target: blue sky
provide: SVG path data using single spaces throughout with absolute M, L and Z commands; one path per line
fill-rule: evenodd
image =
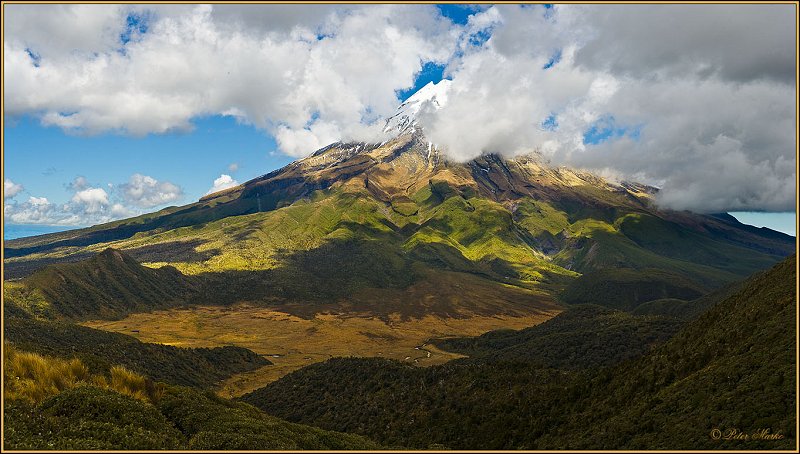
M 795 212 L 776 212 L 772 213 L 758 212 L 731 212 L 730 214 L 737 218 L 740 222 L 758 227 L 765 227 L 791 235 L 796 237 L 796 227 L 797 217 Z
M 620 175 L 642 175 L 659 183 L 669 208 L 714 212 L 734 206 L 749 212 L 736 214 L 742 221 L 793 233 L 794 177 L 784 170 L 794 160 L 794 131 L 786 120 L 794 114 L 794 49 L 786 46 L 784 16 L 775 8 L 733 12 L 726 23 L 715 22 L 712 8 L 698 7 L 683 31 L 699 45 L 694 49 L 680 48 L 657 27 L 668 13 L 684 19 L 686 12 L 639 8 L 635 18 L 602 14 L 599 6 L 446 5 L 304 7 L 294 6 L 190 5 L 178 7 L 102 5 L 89 8 L 46 9 L 21 5 L 7 7 L 5 129 L 5 218 L 18 223 L 45 224 L 61 215 L 61 224 L 89 224 L 193 202 L 208 192 L 260 176 L 341 138 L 367 137 L 377 126 L 370 121 L 392 114 L 394 107 L 427 83 L 451 78 L 451 102 L 425 130 L 453 159 L 466 160 L 501 145 L 511 152 L 550 143 L 554 161 L 585 168 L 613 170 Z M 773 24 L 756 35 L 743 33 L 741 24 Z M 579 24 L 559 20 L 561 13 L 574 8 L 588 10 L 570 17 Z M 653 70 L 681 76 L 656 82 L 649 76 Z M 744 156 L 721 168 L 719 153 Z M 617 31 L 622 25 L 634 39 L 619 41 Z M 694 75 L 693 69 L 704 64 L 715 71 Z M 585 153 L 573 153 L 575 140 L 584 142 Z M 496 122 L 498 111 L 515 112 Z M 567 50 L 585 45 L 577 55 Z M 768 50 L 771 65 L 762 64 Z M 166 18 L 172 26 L 157 27 Z M 641 159 L 651 152 L 658 159 Z
M 240 124 L 232 117 L 213 116 L 193 121 L 195 130 L 185 133 L 151 134 L 141 138 L 109 133 L 93 136 L 70 135 L 55 127 L 43 127 L 36 118 L 24 117 L 5 127 L 5 177 L 24 186 L 23 196 L 47 197 L 51 202 L 62 203 L 67 201 L 74 192 L 67 186 L 77 177 L 85 177 L 91 186 L 116 185 L 127 182 L 130 176 L 136 173 L 171 182 L 181 187 L 185 195 L 178 203 L 183 204 L 195 201 L 210 189 L 215 178 L 226 173 L 241 182 L 261 175 L 291 162 L 293 158 L 277 152 L 274 139 L 253 127 Z M 235 163 L 239 170 L 233 171 L 228 167 Z

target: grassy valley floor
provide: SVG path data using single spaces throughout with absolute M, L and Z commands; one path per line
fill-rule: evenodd
M 244 347 L 264 356 L 275 364 L 232 376 L 220 386 L 219 394 L 224 397 L 237 397 L 266 385 L 302 367 L 338 356 L 379 357 L 394 359 L 422 366 L 438 365 L 463 355 L 442 351 L 426 342 L 433 338 L 476 336 L 496 329 L 520 329 L 541 323 L 559 314 L 558 310 L 519 316 L 466 316 L 458 318 L 446 318 L 429 316 L 419 319 L 390 318 L 388 323 L 376 317 L 335 314 L 319 314 L 308 320 L 273 309 L 243 305 L 230 307 L 210 306 L 167 310 L 133 314 L 122 320 L 110 321 L 90 321 L 82 324 L 93 328 L 122 333 L 133 336 L 144 342 L 159 343 L 183 347 L 210 347 L 231 345 Z

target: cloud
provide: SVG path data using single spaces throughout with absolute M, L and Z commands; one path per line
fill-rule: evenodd
M 581 65 L 639 78 L 656 76 L 666 77 L 683 76 L 713 77 L 736 82 L 746 82 L 758 79 L 768 79 L 794 85 L 795 77 L 795 9 L 787 5 L 743 5 L 660 5 L 655 7 L 648 5 L 610 5 L 579 10 L 583 21 L 592 23 L 593 37 L 577 53 L 576 62 Z
M 628 81 L 604 104 L 607 109 L 618 113 L 616 119 L 619 124 L 644 124 L 637 138 L 623 137 L 586 147 L 569 155 L 566 161 L 582 167 L 595 168 L 612 165 L 625 175 L 638 174 L 642 179 L 656 183 L 662 188 L 658 200 L 664 207 L 705 212 L 757 209 L 775 211 L 792 211 L 795 206 L 795 104 L 787 95 L 787 88 L 766 80 L 734 85 L 718 79 L 702 81 L 689 79 L 681 81 L 659 82 Z
M 174 201 L 183 195 L 180 188 L 170 182 L 159 182 L 151 177 L 136 173 L 132 175 L 126 183 L 115 185 L 109 183 L 106 189 L 92 185 L 85 177 L 78 177 L 64 187 L 73 192 L 66 203 L 55 203 L 44 197 L 30 196 L 27 201 L 20 202 L 7 198 L 4 207 L 4 217 L 7 222 L 22 224 L 36 224 L 82 226 L 95 225 L 140 215 L 145 210 Z
M 4 221 L 17 224 L 42 224 L 55 225 L 59 222 L 54 216 L 57 209 L 54 205 L 49 203 L 46 198 L 30 197 L 28 201 L 20 203 L 16 202 L 4 204 Z
M 137 173 L 131 176 L 128 182 L 119 186 L 126 203 L 134 205 L 141 208 L 150 208 L 179 200 L 183 195 L 181 188 L 167 181 L 159 181 L 151 177 Z
M 88 56 L 95 53 L 113 51 L 117 46 L 119 36 L 125 29 L 125 12 L 118 5 L 85 5 L 49 5 L 45 8 L 38 8 L 42 5 L 12 5 L 4 11 L 4 20 L 5 36 L 7 40 L 21 39 L 33 53 L 43 59 L 60 58 L 73 54 Z
M 29 199 L 29 203 L 34 206 L 45 206 L 49 204 L 49 202 L 47 198 L 43 197 L 37 197 L 31 196 Z
M 396 91 L 411 87 L 424 62 L 445 63 L 451 56 L 458 36 L 452 24 L 431 5 L 345 5 L 327 8 L 275 5 L 237 5 L 108 6 L 95 11 L 89 6 L 71 5 L 47 10 L 31 5 L 15 5 L 7 11 L 8 23 L 17 23 L 4 40 L 4 68 L 7 85 L 5 104 L 7 114 L 37 113 L 44 125 L 53 125 L 75 133 L 92 134 L 108 131 L 137 135 L 190 130 L 192 118 L 208 115 L 230 115 L 279 137 L 282 151 L 293 156 L 305 156 L 332 137 L 361 139 L 380 132 L 380 119 L 396 107 Z M 126 43 L 119 41 L 131 16 L 147 22 L 146 31 Z M 73 25 L 79 18 L 82 29 L 78 33 Z
M 4 199 L 9 199 L 14 197 L 20 192 L 24 190 L 24 186 L 15 183 L 11 180 L 7 178 L 4 181 L 4 187 L 3 191 Z
M 553 12 L 542 12 L 542 8 L 503 5 L 473 17 L 492 28 L 492 36 L 480 47 L 461 45 L 465 53 L 446 68 L 452 79 L 447 106 L 421 119 L 431 140 L 443 147 L 452 160 L 464 161 L 489 152 L 511 156 L 537 148 L 557 162 L 661 186 L 658 201 L 663 207 L 708 212 L 736 210 L 792 211 L 795 207 L 796 89 L 793 84 L 795 75 L 794 16 L 791 8 L 775 5 L 725 8 L 720 5 L 677 5 L 666 7 L 555 6 Z
M 89 187 L 90 185 L 88 181 L 85 177 L 81 176 L 77 176 L 77 177 L 65 187 L 73 191 L 80 191 Z
M 229 163 L 228 169 L 230 172 L 234 172 L 238 171 L 239 167 L 239 164 L 235 162 L 230 164 Z
M 137 213 L 136 211 L 132 210 L 125 206 L 119 203 L 116 203 L 111 206 L 110 213 L 111 217 L 117 219 L 129 218 L 136 215 Z
M 109 205 L 108 194 L 103 188 L 88 188 L 77 192 L 71 197 L 71 202 L 77 206 L 81 206 L 86 213 L 95 213 L 99 212 Z
M 240 183 L 234 179 L 229 175 L 225 174 L 221 174 L 220 177 L 214 180 L 213 185 L 206 194 L 207 195 L 224 190 L 225 189 L 231 188 L 239 185 Z

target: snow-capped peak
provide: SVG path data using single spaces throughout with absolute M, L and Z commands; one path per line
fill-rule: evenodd
M 430 106 L 437 110 L 445 105 L 447 101 L 447 93 L 450 87 L 451 81 L 444 79 L 437 83 L 430 82 L 411 96 L 399 106 L 396 113 L 387 120 L 384 132 L 402 132 L 411 127 L 416 125 L 417 116 L 422 109 Z

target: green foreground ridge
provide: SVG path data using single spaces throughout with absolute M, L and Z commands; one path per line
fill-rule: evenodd
M 4 408 L 5 449 L 22 450 L 65 449 L 97 450 L 108 449 L 128 449 L 141 450 L 164 449 L 240 450 L 335 449 L 375 449 L 380 446 L 358 435 L 338 433 L 287 422 L 268 415 L 247 404 L 219 398 L 212 392 L 204 392 L 193 388 L 157 383 L 119 366 L 112 367 L 108 376 L 91 374 L 80 360 L 62 360 L 17 350 L 7 344 L 4 370 L 6 386 Z

